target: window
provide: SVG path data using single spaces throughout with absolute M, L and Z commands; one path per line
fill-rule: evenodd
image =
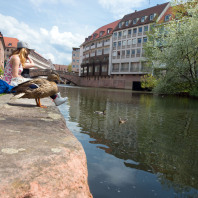
M 139 33 L 142 33 L 142 27 L 139 27 L 138 30 Z
M 125 29 L 123 32 L 124 37 L 125 36 L 127 35 L 127 31 Z
M 125 24 L 125 26 L 128 26 L 129 25 L 129 21 L 126 21 Z
M 122 32 L 118 32 L 118 36 L 121 37 L 122 36 Z
M 73 59 L 73 62 L 75 62 L 75 59 Z
M 77 60 L 77 63 L 79 63 L 79 60 Z
M 101 31 L 100 34 L 100 36 L 102 36 L 104 32 L 105 31 Z
M 115 42 L 113 42 L 113 47 L 116 47 L 117 43 Z
M 75 56 L 75 54 L 72 55 Z
M 12 46 L 12 43 L 9 43 L 8 46 Z
M 128 35 L 131 35 L 131 30 L 128 30 Z
M 141 22 L 144 22 L 145 20 L 145 16 L 141 17 Z
M 107 34 L 109 34 L 111 30 L 111 28 L 107 29 Z
M 113 72 L 119 71 L 119 64 L 117 63 L 115 64 L 113 64 L 112 71 L 115 71 Z
M 137 49 L 137 54 L 140 54 L 141 53 L 141 49 Z
M 126 55 L 130 55 L 130 50 L 127 50 L 126 53 Z
M 122 23 L 119 23 L 118 27 L 119 26 L 120 29 L 122 27 Z
M 118 46 L 121 46 L 121 41 L 119 41 L 118 44 Z
M 138 43 L 141 44 L 142 40 L 141 38 L 138 38 Z
M 164 21 L 169 21 L 171 16 L 170 14 L 168 15 L 166 15 Z
M 113 36 L 115 37 L 113 38 L 117 37 L 117 32 L 114 32 Z
M 126 44 L 126 40 L 124 41 L 122 41 L 122 46 L 125 46 Z
M 151 14 L 150 16 L 150 20 L 154 20 L 154 14 Z
M 133 24 L 136 24 L 137 23 L 137 19 L 133 19 Z
M 144 32 L 148 31 L 148 26 L 144 26 Z
M 113 51 L 113 56 L 115 57 L 117 53 L 116 51 Z
M 136 34 L 137 32 L 137 28 L 134 28 L 133 30 L 133 34 Z
M 125 51 L 123 49 L 122 54 L 122 56 L 125 56 Z
M 135 55 L 135 49 L 132 49 L 132 53 L 131 51 L 132 55 Z
M 143 42 L 146 43 L 147 41 L 147 37 L 143 37 Z
M 131 45 L 132 44 L 132 40 L 127 40 L 127 45 Z
M 73 68 L 75 68 L 75 65 L 73 65 Z
M 136 44 L 136 39 L 132 39 L 132 44 Z

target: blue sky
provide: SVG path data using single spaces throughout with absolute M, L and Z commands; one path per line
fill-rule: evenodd
M 83 43 L 85 38 L 92 34 L 94 31 L 102 26 L 122 18 L 124 15 L 150 7 L 167 2 L 167 0 L 100 0 L 0 0 L 0 30 L 5 37 L 13 37 L 28 42 L 30 46 L 47 59 L 51 59 L 54 64 L 67 64 L 71 63 L 72 53 L 72 47 L 78 47 Z

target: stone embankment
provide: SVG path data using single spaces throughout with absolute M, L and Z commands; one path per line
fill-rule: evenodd
M 41 103 L 49 107 L 47 109 L 36 107 L 34 99 L 21 99 L 13 100 L 11 95 L 7 94 L 7 95 L 0 96 L 0 198 L 88 198 L 92 197 L 87 181 L 88 175 L 86 157 L 82 146 L 65 125 L 65 120 L 57 108 L 50 99 L 42 99 Z

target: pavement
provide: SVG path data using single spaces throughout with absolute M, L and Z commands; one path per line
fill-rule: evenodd
M 53 103 L 50 98 L 41 99 L 41 104 L 46 105 L 48 108 L 43 108 L 37 107 L 34 99 L 13 99 L 11 94 L 8 94 L 0 96 L 0 179 L 0 198 L 57 198 L 61 197 L 76 198 L 92 197 L 89 188 L 87 179 L 88 175 L 86 156 L 83 148 L 80 143 L 68 129 L 64 118 L 57 107 Z

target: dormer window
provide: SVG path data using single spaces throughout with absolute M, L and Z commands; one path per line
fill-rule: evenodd
M 104 32 L 105 31 L 101 31 L 100 34 L 100 36 L 102 36 Z
M 110 33 L 112 29 L 110 28 L 108 29 L 107 30 L 107 34 L 109 34 Z
M 135 19 L 133 19 L 133 24 L 136 24 L 137 22 L 137 18 Z
M 9 43 L 8 45 L 9 47 L 12 46 L 12 43 Z
M 152 14 L 151 13 L 150 18 L 151 21 L 154 20 L 154 14 Z
M 164 21 L 169 21 L 171 16 L 170 14 L 168 15 L 166 15 Z
M 125 26 L 128 26 L 129 25 L 129 21 L 126 21 L 125 24 Z
M 144 22 L 145 20 L 145 16 L 141 17 L 141 22 Z
M 123 27 L 122 26 L 122 23 L 119 23 L 119 28 Z
M 97 33 L 94 33 L 93 35 L 93 39 L 95 39 L 97 35 Z

